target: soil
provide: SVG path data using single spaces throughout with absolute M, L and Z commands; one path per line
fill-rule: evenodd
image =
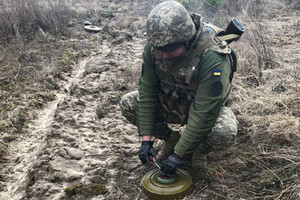
M 89 20 L 95 25 L 101 28 L 100 33 L 86 33 L 81 26 L 82 30 L 77 30 L 77 35 L 89 39 L 93 36 L 99 44 L 92 54 L 73 66 L 73 73 L 62 75 L 65 77 L 57 84 L 61 87 L 55 94 L 56 98 L 35 112 L 38 112 L 37 118 L 29 122 L 23 130 L 24 134 L 19 134 L 14 140 L 9 143 L 8 152 L 1 160 L 0 169 L 0 199 L 104 199 L 108 200 L 119 199 L 146 199 L 140 188 L 140 181 L 144 174 L 155 167 L 147 168 L 141 165 L 137 155 L 140 143 L 136 127 L 132 125 L 122 116 L 119 106 L 119 102 L 122 96 L 128 92 L 136 89 L 138 76 L 141 67 L 143 47 L 146 42 L 144 25 L 146 17 L 156 2 L 138 0 L 140 1 L 114 1 L 81 3 L 73 5 L 77 11 L 83 13 L 96 7 L 101 9 L 91 11 L 90 19 L 82 19 L 82 21 Z M 268 35 L 276 51 L 276 55 L 280 55 L 280 60 L 290 64 L 284 70 L 294 70 L 300 58 L 299 39 L 300 18 L 297 12 L 291 13 L 287 10 L 281 10 L 269 21 L 273 34 Z M 103 189 L 104 193 L 88 189 L 88 193 L 75 191 L 65 192 L 65 188 L 69 188 L 77 184 L 87 185 L 98 184 Z M 219 198 L 203 189 L 198 192 L 193 192 L 184 199 L 204 199 L 208 197 Z M 203 180 L 195 179 L 194 190 L 205 188 L 207 183 Z M 232 106 L 237 115 L 240 107 Z M 293 32 L 288 31 L 292 25 Z M 277 5 L 273 5 L 275 10 Z

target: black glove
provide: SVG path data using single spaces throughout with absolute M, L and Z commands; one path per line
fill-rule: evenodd
M 172 153 L 167 159 L 163 161 L 159 172 L 164 176 L 173 177 L 175 174 L 178 167 L 178 166 L 182 164 L 182 160 L 181 158 L 178 154 L 174 153 Z
M 152 158 L 156 156 L 157 154 L 156 150 L 153 147 L 153 142 L 149 141 L 143 141 L 139 150 L 139 151 L 138 155 L 143 165 L 148 165 L 149 163 L 152 159 Z

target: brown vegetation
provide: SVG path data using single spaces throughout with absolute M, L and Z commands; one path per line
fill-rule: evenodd
M 193 192 L 185 199 L 299 199 L 300 187 L 300 133 L 299 116 L 300 118 L 299 35 L 300 28 L 299 13 L 300 5 L 298 0 L 275 1 L 261 0 L 206 0 L 201 0 L 179 1 L 192 11 L 201 12 L 206 20 L 216 23 L 224 28 L 231 18 L 235 17 L 245 26 L 246 32 L 240 40 L 232 45 L 239 57 L 238 72 L 234 75 L 231 106 L 240 123 L 237 141 L 231 148 L 221 152 L 212 152 L 204 158 L 202 168 L 190 172 L 195 174 Z M 92 6 L 82 10 L 89 3 L 83 2 L 72 3 L 65 1 L 14 0 L 16 1 L 1 1 L 0 6 L 0 128 L 0 161 L 6 149 L 17 133 L 23 134 L 29 119 L 35 118 L 35 111 L 42 108 L 46 103 L 55 99 L 55 92 L 60 88 L 59 81 L 64 80 L 71 74 L 78 61 L 85 57 L 98 54 L 103 43 L 109 43 L 111 50 L 106 56 L 112 66 L 115 56 L 124 52 L 115 52 L 114 47 L 130 41 L 135 37 L 144 40 L 143 35 L 145 31 L 145 18 L 150 11 L 159 1 L 127 1 L 121 2 L 125 6 L 116 6 L 121 1 L 109 1 L 97 10 Z M 133 66 L 128 61 L 122 71 L 126 76 L 127 86 L 106 88 L 118 88 L 118 92 L 126 93 L 135 88 L 140 66 Z M 119 179 L 122 183 L 117 188 L 130 199 L 142 197 L 137 186 L 122 175 L 124 170 L 118 162 L 116 166 L 121 175 Z M 101 27 L 101 35 L 88 34 L 82 30 L 82 22 L 87 19 Z M 113 101 L 115 105 L 119 99 L 110 100 L 103 98 L 103 107 L 109 107 L 105 102 Z M 144 171 L 139 168 L 138 175 L 142 176 Z M 115 192 L 108 190 L 109 195 L 114 196 Z M 126 160 L 125 155 L 118 160 Z M 109 69 L 99 68 L 101 72 Z M 107 115 L 103 112 L 98 115 Z M 2 178 L 0 173 L 0 183 Z
M 53 35 L 66 35 L 68 32 L 67 26 L 69 21 L 72 16 L 71 10 L 67 6 L 65 1 L 44 1 L 28 0 L 24 1 L 20 0 L 14 1 L 0 1 L 0 39 L 2 43 L 4 42 L 6 43 L 10 41 L 15 38 L 26 38 L 33 39 L 38 31 L 42 34 L 44 38 L 50 37 L 49 33 Z

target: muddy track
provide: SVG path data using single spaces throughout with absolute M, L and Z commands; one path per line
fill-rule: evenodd
M 143 46 L 141 41 L 133 41 L 129 43 L 125 43 L 112 49 L 105 43 L 100 47 L 101 53 L 80 62 L 71 77 L 67 77 L 65 82 L 61 83 L 62 87 L 61 91 L 56 94 L 56 100 L 51 102 L 39 113 L 38 118 L 29 125 L 28 134 L 10 144 L 9 155 L 5 168 L 0 173 L 4 175 L 6 192 L 0 192 L 0 199 L 68 199 L 64 191 L 66 187 L 74 183 L 98 183 L 103 184 L 107 187 L 109 192 L 105 196 L 101 195 L 95 199 L 112 199 L 127 195 L 119 188 L 119 184 L 126 186 L 126 181 L 136 182 L 137 188 L 129 188 L 139 192 L 138 186 L 140 178 L 130 172 L 140 166 L 136 157 L 138 141 L 135 127 L 128 125 L 126 121 L 121 115 L 118 104 L 125 90 L 129 89 L 128 81 L 130 73 L 128 63 L 139 66 L 141 62 L 141 54 Z M 77 195 L 75 199 L 89 199 Z M 120 52 L 114 56 L 111 51 Z
M 138 199 L 143 198 L 139 184 L 142 177 L 149 170 L 141 166 L 137 156 L 139 144 L 136 127 L 129 124 L 121 114 L 119 106 L 119 99 L 126 93 L 136 88 L 137 81 L 136 77 L 140 70 L 142 51 L 146 38 L 134 38 L 128 41 L 116 40 L 120 43 L 113 44 L 104 39 L 95 53 L 75 66 L 71 75 L 65 75 L 65 81 L 59 83 L 61 89 L 56 93 L 56 99 L 45 106 L 39 113 L 37 119 L 30 123 L 25 133 L 10 143 L 7 156 L 3 158 L 6 162 L 1 162 L 0 169 L 0 200 L 39 199 L 53 200 L 74 199 Z M 269 39 L 284 68 L 275 68 L 265 72 L 272 75 L 275 70 L 287 76 L 286 80 L 295 80 L 294 78 L 288 79 L 293 69 L 297 67 L 299 59 L 299 13 L 290 16 L 283 10 L 279 15 L 269 19 L 272 31 L 268 32 Z M 116 13 L 121 15 L 123 21 L 129 21 L 136 24 L 141 23 L 137 20 L 135 12 L 139 9 L 145 14 L 151 9 L 149 5 L 152 1 L 147 2 L 137 1 L 145 6 L 133 6 L 126 1 L 115 1 L 114 5 L 120 5 Z M 88 184 L 92 183 L 102 184 L 107 187 L 109 193 L 97 195 L 91 194 L 87 196 L 82 195 L 66 196 L 65 189 L 69 186 L 76 183 Z M 195 193 L 186 198 L 195 199 L 206 198 L 205 193 L 212 191 L 208 183 L 202 180 L 195 180 Z M 122 36 L 118 39 L 124 39 L 125 32 L 119 32 L 118 27 L 108 26 L 107 35 Z M 123 19 L 125 11 L 134 13 L 128 14 L 132 18 Z M 103 28 L 106 23 L 112 23 L 103 21 Z M 105 2 L 106 7 L 111 2 Z M 293 31 L 285 32 L 288 28 Z

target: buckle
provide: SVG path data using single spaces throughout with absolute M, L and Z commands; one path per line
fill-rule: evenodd
M 217 45 L 219 45 L 222 41 L 218 38 L 220 37 L 215 36 L 213 38 L 212 36 L 212 41 Z

